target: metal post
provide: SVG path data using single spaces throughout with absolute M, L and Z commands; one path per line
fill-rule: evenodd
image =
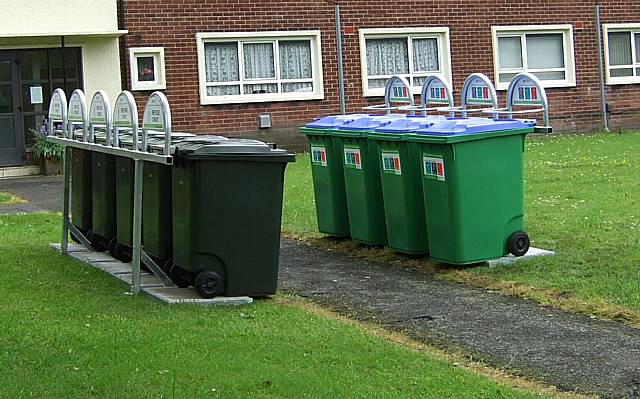
M 339 77 L 339 87 L 340 107 L 340 111 L 342 115 L 346 114 L 346 102 L 344 82 L 343 55 L 342 41 L 341 22 L 340 8 L 339 4 L 335 4 L 335 9 L 336 36 L 337 46 L 338 69 Z
M 603 45 L 601 23 L 600 12 L 600 8 L 599 4 L 595 4 L 596 23 L 596 27 L 598 39 L 598 54 L 599 76 L 599 85 L 600 91 L 601 109 L 603 122 L 603 126 L 605 131 L 610 132 L 609 127 L 607 111 L 606 95 L 604 81 L 603 51 Z
M 142 199 L 143 173 L 144 161 L 137 159 L 134 162 L 134 198 L 133 221 L 133 235 L 132 280 L 132 290 L 133 294 L 140 294 L 140 273 L 141 251 L 142 216 Z
M 70 219 L 70 209 L 71 165 L 71 148 L 66 146 L 65 145 L 63 155 L 63 218 L 61 244 L 61 251 L 64 255 L 68 253 L 68 243 Z

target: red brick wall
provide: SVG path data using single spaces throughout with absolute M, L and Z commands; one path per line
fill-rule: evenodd
M 127 47 L 146 46 L 163 46 L 165 50 L 167 93 L 172 107 L 173 121 L 176 130 L 250 136 L 287 142 L 296 136 L 294 128 L 318 116 L 339 113 L 339 108 L 334 6 L 329 1 L 167 0 L 160 2 L 145 0 L 126 0 L 125 24 L 130 33 L 122 40 Z M 598 69 L 594 6 L 592 2 L 576 0 L 500 0 L 491 2 L 474 0 L 437 1 L 433 0 L 359 1 L 341 1 L 346 87 L 348 111 L 358 113 L 363 105 L 381 101 L 362 97 L 361 66 L 358 32 L 360 28 L 390 28 L 394 27 L 445 26 L 450 28 L 453 80 L 454 89 L 459 91 L 466 76 L 476 71 L 494 78 L 491 25 L 560 24 L 573 24 L 577 87 L 548 89 L 553 124 L 556 130 L 595 130 L 601 127 L 599 103 Z M 200 106 L 196 43 L 196 32 L 222 31 L 316 30 L 322 31 L 325 100 Z M 640 128 L 640 100 L 637 95 L 640 85 L 607 86 L 612 127 Z M 640 3 L 636 0 L 602 0 L 602 23 L 640 22 Z M 257 115 L 263 112 L 271 113 L 274 127 L 269 131 L 257 129 Z M 137 92 L 136 97 L 142 110 L 147 93 Z M 124 64 L 123 69 L 129 86 L 128 67 Z

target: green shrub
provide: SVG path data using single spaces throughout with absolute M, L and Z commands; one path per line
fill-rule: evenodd
M 55 160 L 60 160 L 63 156 L 64 147 L 58 144 L 47 141 L 43 135 L 35 133 L 35 143 L 33 146 L 33 153 L 36 158 L 47 158 Z

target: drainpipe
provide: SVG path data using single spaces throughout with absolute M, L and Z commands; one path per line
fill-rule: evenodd
M 67 90 L 66 66 L 65 47 L 65 37 L 61 35 L 61 43 L 62 63 L 62 70 L 63 86 L 63 90 Z
M 340 12 L 340 6 L 336 1 L 335 6 L 335 17 L 336 31 L 337 51 L 338 63 L 339 85 L 340 111 L 341 114 L 346 114 L 346 100 L 344 82 L 343 56 L 342 39 Z
M 606 132 L 610 132 L 609 127 L 607 111 L 607 107 L 604 77 L 603 52 L 602 46 L 603 46 L 600 11 L 600 5 L 596 2 L 595 9 L 596 23 L 596 27 L 598 39 L 598 54 L 599 76 L 599 82 L 602 118 L 603 122 L 603 127 Z
M 126 58 L 126 36 L 121 36 L 119 39 L 120 54 L 121 70 L 121 82 L 122 90 L 125 90 L 127 86 L 127 74 L 128 72 Z M 118 30 L 126 30 L 125 23 L 125 0 L 118 0 Z

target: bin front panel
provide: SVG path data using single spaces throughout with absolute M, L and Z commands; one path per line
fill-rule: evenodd
M 109 239 L 116 236 L 116 194 L 115 181 L 116 173 L 115 156 L 94 152 L 92 155 L 92 213 L 93 231 L 104 238 Z
M 507 136 L 450 144 L 433 144 L 421 143 L 423 186 L 426 210 L 430 252 L 434 259 L 456 264 L 465 264 L 479 262 L 503 256 L 508 252 L 508 238 L 513 232 L 524 229 L 523 145 L 524 134 Z
M 342 237 L 350 234 L 344 178 L 340 143 L 337 139 L 327 135 L 308 135 L 310 143 L 310 158 L 314 189 L 318 227 L 319 231 L 329 235 Z
M 342 147 L 343 164 L 346 190 L 351 238 L 356 241 L 372 245 L 382 245 L 387 243 L 387 238 L 380 175 L 380 162 L 378 158 L 378 144 L 374 141 L 370 141 L 366 138 L 339 137 Z
M 71 188 L 72 192 L 71 196 L 72 202 L 71 207 L 72 217 L 71 215 L 72 224 L 85 232 L 92 228 L 92 155 L 91 151 L 73 148 L 71 151 L 71 158 L 72 162 L 71 171 L 72 177 Z
M 133 246 L 133 223 L 134 177 L 134 163 L 133 159 L 121 157 L 116 157 L 116 209 L 117 231 L 117 241 L 121 244 L 131 247 Z
M 172 211 L 171 207 L 172 195 L 172 182 L 171 167 L 169 166 L 149 162 L 144 165 L 143 206 L 143 220 L 142 231 L 143 247 L 147 254 L 156 258 L 163 262 L 171 258 L 172 254 Z
M 277 285 L 284 174 L 286 162 L 218 161 L 204 161 L 187 161 L 179 173 L 174 173 L 174 229 L 175 238 L 174 243 L 174 264 L 195 274 L 205 269 L 218 272 L 225 281 L 224 295 L 247 295 L 258 296 L 275 294 Z M 179 183 L 182 179 L 189 180 L 192 185 L 189 190 L 184 190 Z M 185 205 L 191 208 L 189 214 L 176 208 Z M 176 235 L 185 231 L 187 239 Z
M 404 141 L 378 141 L 380 147 L 381 177 L 385 216 L 389 247 L 397 251 L 410 254 L 422 254 L 428 252 L 427 230 L 420 169 L 421 160 L 419 148 L 415 143 Z

